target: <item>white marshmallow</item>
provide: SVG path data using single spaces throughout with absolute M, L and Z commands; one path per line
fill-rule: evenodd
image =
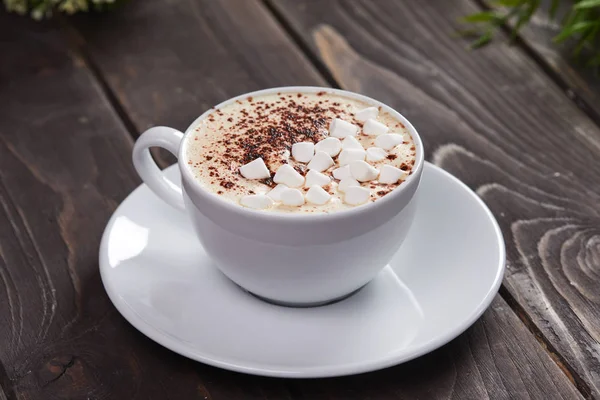
M 359 186 L 352 186 L 347 189 L 344 198 L 344 202 L 351 205 L 359 205 L 367 202 L 370 196 L 370 190 L 366 188 Z
M 379 183 L 388 184 L 394 184 L 407 173 L 399 168 L 394 167 L 390 165 L 383 165 L 378 179 Z
M 307 166 L 308 169 L 313 169 L 317 171 L 317 172 L 321 172 L 325 170 L 334 165 L 334 162 L 330 155 L 323 151 L 318 151 Z
M 384 149 L 377 147 L 371 147 L 366 150 L 366 160 L 370 162 L 375 162 L 380 161 L 386 158 L 387 157 L 387 153 Z
M 351 123 L 338 118 L 335 118 L 331 123 L 329 128 L 330 136 L 332 137 L 343 138 L 349 136 L 357 136 L 359 129 L 359 127 Z
M 292 145 L 292 155 L 297 162 L 307 163 L 313 158 L 315 150 L 315 145 L 311 142 L 300 142 Z
M 314 185 L 308 191 L 306 195 L 306 200 L 310 203 L 316 204 L 318 205 L 322 205 L 326 203 L 331 199 L 331 195 L 320 186 Z
M 367 135 L 380 135 L 385 134 L 388 132 L 389 128 L 384 124 L 374 119 L 369 119 L 364 123 L 363 128 L 363 133 Z
M 268 198 L 269 197 L 276 202 L 280 202 L 281 200 L 281 194 L 284 190 L 288 188 L 289 187 L 283 184 L 278 184 L 278 185 L 267 193 Z
M 363 122 L 367 121 L 369 119 L 373 119 L 377 118 L 378 114 L 379 111 L 377 107 L 369 107 L 359 111 L 355 114 L 355 118 L 360 121 Z
M 346 165 L 353 161 L 360 160 L 364 160 L 366 155 L 366 151 L 359 149 L 346 149 L 342 150 L 338 158 L 338 163 L 342 166 Z
M 263 159 L 260 157 L 246 164 L 239 168 L 239 170 L 242 176 L 247 179 L 264 179 L 270 177 L 270 171 L 266 166 Z
M 358 160 L 359 161 L 354 161 L 349 164 L 352 177 L 361 182 L 365 182 L 375 180 L 379 174 L 379 171 L 368 163 L 364 161 Z
M 349 164 L 339 168 L 334 169 L 333 171 L 333 175 L 335 179 L 341 180 L 345 178 L 350 178 L 351 176 Z
M 356 186 L 360 186 L 360 183 L 355 179 L 351 177 L 347 177 L 347 178 L 342 179 L 338 185 L 338 191 L 342 192 L 346 192 L 350 187 Z
M 288 188 L 283 190 L 281 194 L 281 201 L 284 205 L 293 206 L 299 206 L 303 205 L 305 201 L 302 193 L 300 190 L 292 188 Z
M 266 195 L 262 194 L 256 194 L 254 195 L 249 195 L 243 196 L 240 200 L 240 204 L 243 206 L 254 209 L 265 209 L 270 207 L 275 203 L 272 199 Z
M 339 154 L 342 148 L 342 143 L 338 138 L 332 137 L 328 137 L 318 142 L 315 146 L 315 151 L 317 152 L 322 151 L 328 154 L 329 156 L 334 157 Z
M 287 185 L 289 187 L 301 187 L 304 182 L 304 177 L 288 164 L 283 164 L 277 171 L 273 179 L 274 183 L 279 183 Z
M 310 188 L 315 185 L 321 187 L 327 185 L 331 183 L 331 179 L 326 175 L 316 171 L 311 168 L 306 175 L 304 187 Z
M 376 146 L 380 147 L 386 150 L 390 150 L 399 144 L 403 143 L 403 136 L 400 134 L 390 133 L 392 134 L 383 134 L 377 137 L 375 142 Z
M 355 137 L 351 136 L 347 136 L 342 142 L 342 149 L 357 149 L 364 150 L 364 148 L 362 145 Z

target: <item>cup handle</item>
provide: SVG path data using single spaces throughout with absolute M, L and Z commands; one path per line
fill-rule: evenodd
M 138 138 L 134 145 L 132 157 L 134 166 L 137 172 L 146 185 L 159 197 L 164 201 L 173 207 L 180 210 L 185 210 L 183 199 L 182 189 L 174 184 L 165 177 L 153 159 L 150 152 L 150 147 L 160 147 L 166 149 L 177 158 L 181 141 L 184 135 L 182 132 L 172 128 L 159 126 L 148 129 Z

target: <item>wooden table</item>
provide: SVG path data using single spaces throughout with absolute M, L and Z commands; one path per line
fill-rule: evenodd
M 501 41 L 476 52 L 465 51 L 466 41 L 453 36 L 458 17 L 480 9 L 480 2 L 470 0 L 374 1 L 308 0 L 135 0 L 114 12 L 39 23 L 0 12 L 0 399 L 452 399 L 519 398 L 554 399 L 600 398 L 600 79 L 570 63 L 550 42 L 556 30 L 541 14 L 512 47 Z M 100 235 L 112 211 L 140 181 L 132 169 L 130 154 L 134 138 L 149 126 L 161 124 L 183 129 L 207 108 L 239 93 L 282 85 L 319 85 L 339 87 L 370 95 L 398 109 L 416 124 L 425 141 L 427 159 L 461 178 L 482 197 L 496 215 L 505 235 L 508 259 L 504 284 L 488 311 L 469 330 L 439 350 L 403 365 L 364 375 L 324 380 L 284 380 L 247 376 L 198 364 L 162 348 L 131 327 L 110 303 L 100 281 L 97 259 Z M 164 166 L 173 160 L 158 154 Z

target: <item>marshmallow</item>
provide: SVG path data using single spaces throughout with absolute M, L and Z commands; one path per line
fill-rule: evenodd
M 359 111 L 355 114 L 355 118 L 360 121 L 364 122 L 370 119 L 374 119 L 377 118 L 378 114 L 379 111 L 377 107 L 369 107 Z
M 379 183 L 388 184 L 393 184 L 397 182 L 401 178 L 407 174 L 406 172 L 398 168 L 388 165 L 382 166 L 380 174 L 378 179 Z
M 239 168 L 239 170 L 242 176 L 247 179 L 263 179 L 271 177 L 269 169 L 266 166 L 262 158 L 260 157 L 246 164 Z
M 286 185 L 289 187 L 301 187 L 304 182 L 304 177 L 288 164 L 283 164 L 277 171 L 273 179 L 274 183 L 281 183 Z
M 334 162 L 330 155 L 323 151 L 318 151 L 310 162 L 307 166 L 308 169 L 313 169 L 317 171 L 317 172 L 321 172 L 325 170 L 334 165 Z
M 359 127 L 351 123 L 338 118 L 335 118 L 331 123 L 329 128 L 330 136 L 332 137 L 343 138 L 349 136 L 357 136 L 359 129 Z
M 318 205 L 322 205 L 326 203 L 331 199 L 331 195 L 320 186 L 314 185 L 308 191 L 306 195 L 306 200 L 310 203 L 316 204 Z
M 254 209 L 265 209 L 271 207 L 274 203 L 272 199 L 266 195 L 262 194 L 257 194 L 255 195 L 249 195 L 243 196 L 240 200 L 240 204 L 243 206 Z
M 387 133 L 389 129 L 385 124 L 381 123 L 374 119 L 369 119 L 364 123 L 363 128 L 363 133 L 367 135 L 380 135 L 385 134 Z
M 341 180 L 345 178 L 350 178 L 351 176 L 349 164 L 344 166 L 333 170 L 333 175 L 335 179 Z
M 392 134 L 383 134 L 377 137 L 375 142 L 376 146 L 380 147 L 386 150 L 390 150 L 399 144 L 403 143 L 403 136 L 400 134 L 390 133 Z
M 346 165 L 353 161 L 360 160 L 364 160 L 366 155 L 366 151 L 359 149 L 346 149 L 342 150 L 338 158 L 338 163 L 342 166 Z
M 292 145 L 292 155 L 297 162 L 307 163 L 313 158 L 315 150 L 315 145 L 311 142 L 300 142 Z
M 289 187 L 283 184 L 278 184 L 278 185 L 267 193 L 268 198 L 269 197 L 276 202 L 280 202 L 281 201 L 281 197 L 280 197 L 283 190 L 288 188 Z
M 356 186 L 360 186 L 360 183 L 355 179 L 351 177 L 347 177 L 347 178 L 342 179 L 338 185 L 338 191 L 342 192 L 346 192 L 350 187 Z
M 352 186 L 347 189 L 344 198 L 344 202 L 351 205 L 359 205 L 367 202 L 370 196 L 370 190 L 366 188 L 359 186 Z
M 370 181 L 376 179 L 379 174 L 378 170 L 366 162 L 359 160 L 358 161 L 354 161 L 349 164 L 352 177 L 361 182 L 365 182 Z
M 342 148 L 342 144 L 338 138 L 332 137 L 328 137 L 318 142 L 315 146 L 315 151 L 317 152 L 322 151 L 328 154 L 329 156 L 334 157 L 339 154 Z
M 316 171 L 311 168 L 306 175 L 305 185 L 303 186 L 309 188 L 315 185 L 321 187 L 327 185 L 331 183 L 331 179 L 326 175 Z
M 304 196 L 300 190 L 291 188 L 286 188 L 288 189 L 283 190 L 281 194 L 281 201 L 284 205 L 293 206 L 300 206 L 304 204 Z
M 366 157 L 367 161 L 374 162 L 380 161 L 386 158 L 387 154 L 385 150 L 381 148 L 377 147 L 371 147 L 366 150 Z
M 364 150 L 363 146 L 362 145 L 355 137 L 351 136 L 347 136 L 342 142 L 342 149 L 357 149 Z

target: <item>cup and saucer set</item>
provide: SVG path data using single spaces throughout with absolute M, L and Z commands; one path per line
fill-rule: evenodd
M 418 133 L 402 115 L 380 102 L 355 93 L 318 87 L 285 87 L 249 93 L 223 102 L 217 109 L 243 98 L 278 93 L 314 93 L 324 91 L 377 106 L 405 124 L 416 145 L 416 161 L 411 175 L 387 196 L 365 205 L 329 214 L 280 213 L 251 210 L 224 200 L 200 186 L 186 162 L 186 137 L 209 113 L 202 114 L 184 134 L 172 128 L 154 127 L 142 134 L 134 146 L 133 162 L 144 183 L 132 192 L 115 211 L 104 232 L 99 255 L 101 277 L 107 293 L 119 312 L 139 331 L 165 347 L 184 356 L 212 366 L 255 375 L 294 378 L 320 378 L 368 372 L 406 362 L 444 345 L 470 327 L 491 303 L 501 283 L 505 264 L 505 249 L 502 234 L 492 213 L 475 193 L 455 177 L 424 160 L 424 151 Z M 160 146 L 179 157 L 179 163 L 161 171 L 151 158 L 149 147 Z

